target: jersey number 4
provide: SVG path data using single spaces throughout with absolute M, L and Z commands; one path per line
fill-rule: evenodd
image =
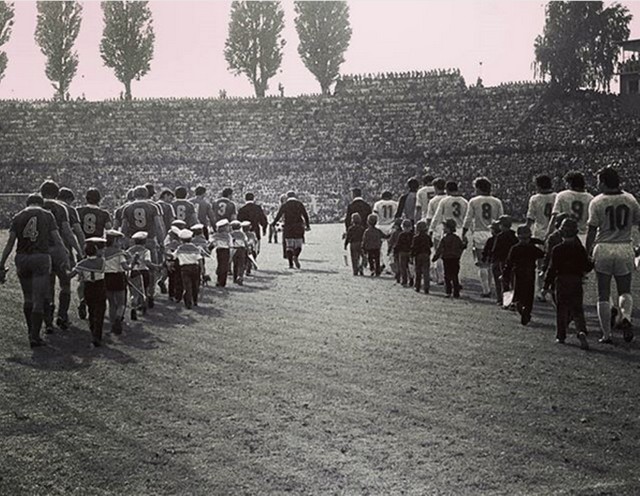
M 29 239 L 32 242 L 36 242 L 39 234 L 37 228 L 38 219 L 35 215 L 29 219 L 22 233 L 23 238 Z

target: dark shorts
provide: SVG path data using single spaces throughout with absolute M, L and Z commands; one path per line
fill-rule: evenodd
M 55 247 L 51 248 L 49 253 L 51 258 L 51 271 L 55 274 L 59 276 L 65 277 L 70 270 L 70 264 L 69 266 L 70 257 L 69 253 L 66 249 L 62 249 Z
M 141 276 L 142 278 L 145 289 L 149 287 L 150 279 L 150 275 L 148 270 L 132 270 L 130 275 L 131 279 L 135 279 Z
M 15 261 L 18 278 L 29 278 L 47 276 L 51 273 L 52 264 L 50 255 L 46 254 L 16 254 Z
M 105 278 L 104 278 L 106 290 L 115 292 L 120 291 L 124 291 L 126 288 L 126 277 L 124 273 L 105 273 Z

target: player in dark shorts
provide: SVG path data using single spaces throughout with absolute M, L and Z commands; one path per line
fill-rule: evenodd
M 60 329 L 67 330 L 70 324 L 68 314 L 71 298 L 71 284 L 69 276 L 70 268 L 70 255 L 65 246 L 70 246 L 77 254 L 79 258 L 83 258 L 83 252 L 76 238 L 71 229 L 67 209 L 56 199 L 59 193 L 59 186 L 54 181 L 46 181 L 41 185 L 40 192 L 44 200 L 44 208 L 52 213 L 56 221 L 57 228 L 64 243 L 61 248 L 50 243 L 50 250 L 52 270 L 45 314 L 46 333 L 52 333 L 55 307 L 55 279 L 59 280 L 60 287 L 57 324 Z
M 134 188 L 134 201 L 126 206 L 122 214 L 123 219 L 122 228 L 122 232 L 127 238 L 131 239 L 134 234 L 138 232 L 146 232 L 148 235 L 145 245 L 151 252 L 152 263 L 159 266 L 159 251 L 158 247 L 162 245 L 164 240 L 163 223 L 158 212 L 158 207 L 148 199 L 148 190 L 143 186 Z M 147 286 L 147 303 L 149 308 L 153 308 L 154 304 L 155 286 L 158 275 L 155 269 L 149 270 L 150 280 Z
M 195 206 L 191 201 L 187 200 L 187 189 L 181 186 L 175 189 L 175 199 L 172 205 L 174 210 L 176 219 L 186 222 L 187 228 L 198 223 Z
M 62 250 L 64 246 L 59 234 L 55 219 L 51 213 L 43 208 L 43 198 L 35 193 L 27 198 L 27 207 L 16 215 L 12 220 L 8 240 L 0 260 L 0 282 L 4 282 L 7 269 L 5 268 L 6 262 L 17 242 L 15 262 L 24 300 L 23 309 L 29 335 L 30 347 L 38 347 L 44 344 L 40 336 L 40 330 L 43 322 L 51 268 L 50 245 Z

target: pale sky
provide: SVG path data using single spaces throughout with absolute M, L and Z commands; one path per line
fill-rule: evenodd
M 353 36 L 341 70 L 341 74 L 459 68 L 468 84 L 475 83 L 482 63 L 482 76 L 486 86 L 505 82 L 535 79 L 532 67 L 534 38 L 542 31 L 544 20 L 544 2 L 524 0 L 446 0 L 349 0 Z M 156 38 L 155 53 L 150 72 L 132 87 L 133 97 L 217 97 L 220 90 L 224 88 L 229 96 L 253 96 L 253 89 L 245 77 L 231 75 L 222 54 L 228 26 L 230 1 L 151 1 Z M 13 35 L 4 48 L 9 59 L 4 79 L 0 83 L 0 98 L 50 99 L 55 91 L 44 74 L 45 59 L 35 43 L 36 1 L 16 1 Z M 101 8 L 98 1 L 85 1 L 82 25 L 76 46 L 79 56 L 78 72 L 70 88 L 72 98 L 83 96 L 90 100 L 117 98 L 123 89 L 111 70 L 103 66 L 99 51 L 103 25 Z M 282 1 L 285 9 L 285 38 L 287 42 L 281 72 L 271 79 L 268 94 L 277 94 L 278 83 L 282 82 L 287 96 L 319 92 L 319 85 L 301 62 L 297 53 L 298 40 L 294 25 L 293 1 Z M 634 15 L 631 27 L 631 38 L 640 38 L 640 2 L 624 2 Z

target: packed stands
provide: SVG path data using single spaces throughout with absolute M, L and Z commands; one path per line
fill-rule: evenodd
M 533 176 L 544 171 L 559 177 L 568 169 L 594 170 L 613 161 L 629 172 L 640 156 L 638 117 L 626 114 L 617 96 L 586 92 L 570 96 L 551 95 L 544 84 L 528 83 L 508 84 L 490 88 L 466 87 L 458 71 L 435 71 L 424 73 L 342 77 L 332 97 L 313 96 L 257 99 L 167 99 L 91 102 L 44 102 L 0 101 L 0 193 L 29 192 L 48 176 L 80 193 L 92 184 L 101 187 L 108 207 L 119 203 L 131 185 L 152 181 L 159 187 L 205 184 L 214 196 L 225 186 L 234 186 L 237 201 L 248 189 L 256 192 L 259 202 L 275 206 L 281 193 L 294 188 L 311 207 L 315 221 L 336 221 L 342 216 L 351 186 L 361 185 L 370 199 L 375 199 L 387 188 L 399 196 L 408 177 L 427 171 L 460 181 L 464 191 L 469 194 L 473 177 L 484 173 L 496 184 L 496 192 L 516 216 L 523 215 Z M 637 175 L 627 174 L 627 189 L 640 193 Z M 0 198 L 0 216 L 6 225 L 5 209 Z

